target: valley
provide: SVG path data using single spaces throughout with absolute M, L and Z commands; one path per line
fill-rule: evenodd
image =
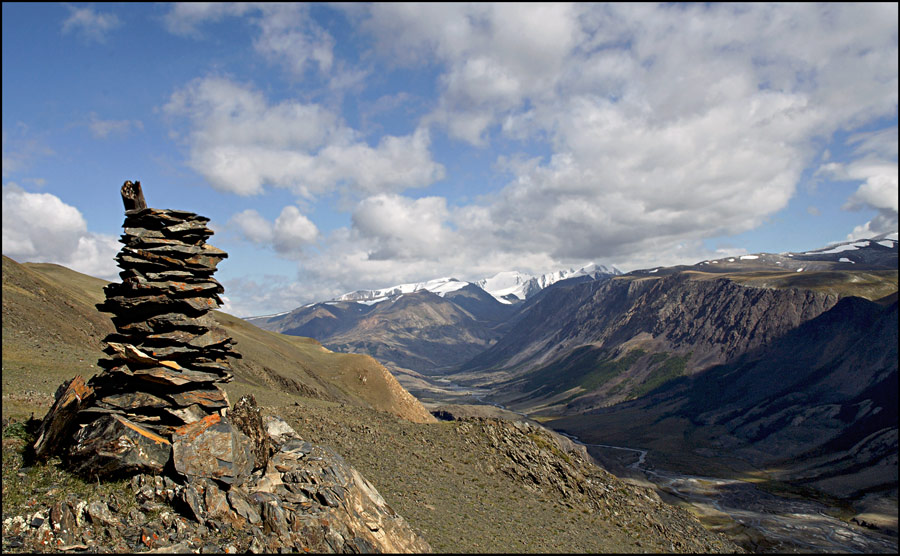
M 701 262 L 693 265 L 560 280 L 504 306 L 508 316 L 484 310 L 496 302 L 471 287 L 466 308 L 456 307 L 455 328 L 443 327 L 441 320 L 423 319 L 423 307 L 436 308 L 453 302 L 452 296 L 428 291 L 405 291 L 402 300 L 386 296 L 377 305 L 381 323 L 409 323 L 406 309 L 415 301 L 419 332 L 406 327 L 399 337 L 380 325 L 378 338 L 345 320 L 338 345 L 321 340 L 335 349 L 376 353 L 405 388 L 441 418 L 499 418 L 541 425 L 578 439 L 596 461 L 625 480 L 655 488 L 667 501 L 690 508 L 710 529 L 721 531 L 752 552 L 880 552 L 897 548 L 897 351 L 897 239 L 874 238 L 801 253 L 763 254 Z M 444 352 L 434 352 L 422 341 L 439 331 L 454 333 L 444 337 Z M 475 329 L 485 331 L 482 344 L 457 340 Z M 413 359 L 440 354 L 428 364 L 409 364 Z
M 834 499 L 822 501 L 822 497 L 808 498 L 775 494 L 763 488 L 759 470 L 752 470 L 742 462 L 737 465 L 749 471 L 735 474 L 735 461 L 724 458 L 706 458 L 705 469 L 712 474 L 718 472 L 728 476 L 710 476 L 682 473 L 666 467 L 671 463 L 666 457 L 658 457 L 646 449 L 585 442 L 561 429 L 555 429 L 558 433 L 585 448 L 597 463 L 621 479 L 637 486 L 652 486 L 666 502 L 687 508 L 711 530 L 723 533 L 736 543 L 753 553 L 889 553 L 897 551 L 896 510 L 891 513 L 890 502 L 883 504 L 879 514 L 866 514 L 867 519 L 879 522 L 883 527 L 878 531 L 850 521 L 847 515 L 856 513 L 848 504 Z M 478 416 L 490 416 L 511 420 L 524 419 L 532 423 L 546 422 L 546 417 L 535 421 L 524 414 L 484 400 L 491 393 L 484 389 L 469 389 L 439 378 L 430 391 L 418 393 L 433 401 L 426 404 L 429 409 L 459 418 Z

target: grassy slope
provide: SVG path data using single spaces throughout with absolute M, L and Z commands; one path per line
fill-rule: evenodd
M 421 424 L 410 423 L 381 412 L 315 400 L 304 400 L 299 407 L 282 408 L 285 417 L 305 439 L 332 447 L 376 485 L 385 500 L 419 530 L 436 552 L 475 553 L 519 553 L 523 552 L 606 553 L 703 551 L 719 550 L 734 551 L 738 548 L 725 542 L 723 538 L 700 529 L 687 530 L 687 513 L 670 507 L 661 512 L 642 489 L 624 483 L 596 466 L 590 480 L 608 490 L 603 509 L 589 508 L 572 497 L 563 497 L 557 489 L 511 477 L 502 470 L 511 466 L 511 460 L 485 434 L 486 425 L 473 420 Z M 553 450 L 547 437 L 539 433 L 522 434 L 519 443 L 534 442 L 535 450 Z M 688 539 L 694 539 L 702 544 L 687 546 Z M 563 455 L 558 466 L 569 464 Z
M 77 374 L 89 377 L 97 371 L 96 362 L 102 356 L 101 341 L 113 328 L 109 314 L 99 312 L 94 305 L 105 299 L 101 288 L 107 283 L 57 265 L 25 263 L 21 265 L 3 256 L 3 417 L 26 417 L 32 412 L 39 417 L 46 411 L 59 384 Z M 216 318 L 237 341 L 237 349 L 244 357 L 234 361 L 235 381 L 224 386 L 232 400 L 245 393 L 254 393 L 261 403 L 286 404 L 298 395 L 312 396 L 389 411 L 413 420 L 432 421 L 430 414 L 402 388 L 384 367 L 368 356 L 331 353 L 312 339 L 285 336 L 261 330 L 235 317 L 215 311 Z
M 101 314 L 93 305 L 103 299 L 102 289 L 104 281 L 74 272 L 57 265 L 41 264 L 20 265 L 4 255 L 2 274 L 3 297 L 2 360 L 3 417 L 36 415 L 41 417 L 52 401 L 52 396 L 59 384 L 77 374 L 89 377 L 97 371 L 96 362 L 101 353 L 100 341 L 114 329 L 108 315 Z

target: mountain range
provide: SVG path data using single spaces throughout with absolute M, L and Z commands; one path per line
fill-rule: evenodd
M 480 285 L 447 279 L 412 287 L 383 288 L 387 295 L 318 303 L 287 314 L 304 319 L 280 321 L 308 334 L 299 337 L 267 331 L 224 313 L 214 314 L 245 356 L 234 365 L 235 381 L 226 386 L 231 398 L 252 392 L 263 406 L 279 408 L 306 438 L 337 444 L 373 477 L 391 504 L 427 527 L 429 544 L 443 551 L 458 548 L 461 531 L 469 531 L 468 551 L 511 546 L 502 523 L 531 523 L 529 531 L 562 531 L 567 546 L 593 551 L 635 549 L 603 524 L 629 515 L 626 527 L 638 527 L 641 545 L 659 550 L 733 550 L 689 525 L 689 519 L 656 502 L 640 516 L 633 513 L 653 491 L 643 491 L 573 462 L 591 459 L 583 449 L 535 425 L 539 422 L 591 444 L 610 444 L 645 453 L 652 466 L 738 477 L 806 497 L 826 493 L 854 504 L 844 521 L 875 504 L 893 500 L 896 525 L 897 443 L 897 236 L 843 243 L 804 253 L 758 254 L 629 272 L 572 272 L 512 299 L 497 280 Z M 57 385 L 74 374 L 92 375 L 101 339 L 113 329 L 107 317 L 96 310 L 106 283 L 55 265 L 19 264 L 3 257 L 3 417 L 46 411 Z M 447 407 L 443 415 L 505 415 L 514 421 L 501 427 L 483 419 L 453 421 L 452 429 L 436 424 L 426 408 Z M 523 533 L 529 547 L 559 547 L 553 539 Z M 530 282 L 503 273 L 506 288 Z M 541 497 L 537 505 L 519 497 L 522 488 Z M 336 344 L 312 339 L 319 331 L 341 341 Z M 602 538 L 573 534 L 580 530 L 604 531 Z M 565 507 L 578 509 L 564 526 Z M 492 519 L 464 519 L 487 511 Z M 588 447 L 591 456 L 603 459 L 597 447 Z M 878 526 L 891 529 L 890 516 Z
M 351 292 L 327 301 L 311 304 L 281 314 L 246 318 L 248 322 L 264 329 L 285 334 L 315 338 L 334 351 L 364 353 L 373 356 L 400 376 L 419 373 L 432 373 L 454 368 L 482 352 L 498 341 L 515 321 L 522 305 L 552 284 L 578 280 L 603 281 L 621 273 L 617 270 L 591 264 L 580 268 L 533 276 L 515 272 L 504 272 L 476 283 L 444 278 L 377 289 Z
M 332 350 L 368 353 L 385 364 L 404 386 L 425 402 L 460 400 L 456 392 L 477 392 L 468 401 L 492 403 L 536 418 L 588 442 L 638 446 L 685 466 L 714 465 L 725 471 L 777 468 L 774 474 L 842 497 L 861 498 L 874 491 L 897 494 L 897 402 L 884 392 L 896 392 L 897 234 L 892 234 L 795 253 L 761 253 L 701 261 L 696 264 L 642 269 L 623 274 L 613 270 L 561 273 L 546 283 L 506 273 L 472 284 L 447 279 L 345 296 L 274 317 L 247 319 L 260 327 L 317 338 Z M 657 438 L 658 422 L 679 423 L 667 431 L 684 442 Z

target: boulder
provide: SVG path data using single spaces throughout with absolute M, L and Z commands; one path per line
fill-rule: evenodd
M 74 435 L 73 444 L 69 449 L 66 459 L 67 464 L 74 472 L 91 477 L 110 476 L 120 476 L 124 474 L 147 473 L 161 473 L 171 457 L 172 445 L 167 439 L 120 415 L 112 413 L 103 414 L 85 425 Z
M 176 471 L 189 478 L 212 478 L 227 484 L 241 484 L 252 472 L 254 459 L 251 439 L 232 426 L 228 418 L 213 414 L 200 420 L 175 429 L 173 440 L 173 458 Z

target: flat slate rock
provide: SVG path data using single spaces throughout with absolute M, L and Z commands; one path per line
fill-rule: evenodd
M 173 438 L 173 459 L 176 471 L 190 478 L 196 477 L 216 479 L 227 484 L 240 484 L 249 476 L 253 469 L 254 456 L 251 439 L 232 426 L 228 419 L 216 413 L 203 419 L 176 429 Z
M 103 415 L 81 428 L 74 436 L 74 442 L 67 453 L 67 462 L 74 472 L 87 476 L 112 476 L 129 473 L 145 473 L 160 474 L 170 458 L 172 451 L 171 442 L 162 437 L 120 415 L 114 414 Z

